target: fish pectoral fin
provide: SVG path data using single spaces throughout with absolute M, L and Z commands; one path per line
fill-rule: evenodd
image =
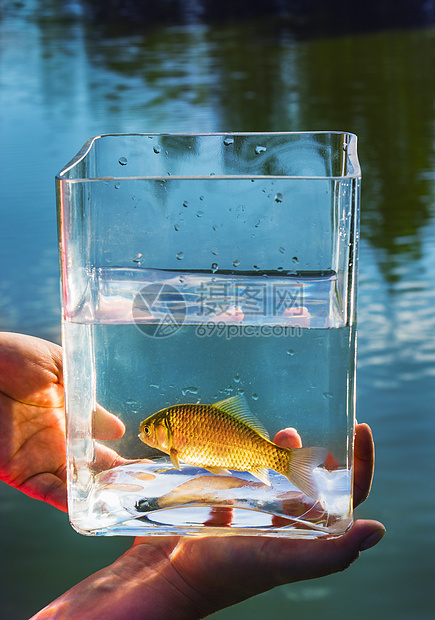
M 179 464 L 178 453 L 176 449 L 175 448 L 171 448 L 169 453 L 171 461 L 174 467 L 179 470 L 181 469 Z
M 211 473 L 217 475 L 228 475 L 232 473 L 228 470 L 229 469 L 218 467 L 207 467 L 203 469 L 205 469 Z
M 272 486 L 271 485 L 267 468 L 258 467 L 253 469 L 249 470 L 249 473 L 258 479 L 264 484 L 268 486 Z

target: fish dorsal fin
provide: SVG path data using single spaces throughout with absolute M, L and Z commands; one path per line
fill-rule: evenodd
M 212 406 L 227 413 L 250 427 L 267 439 L 269 439 L 269 435 L 267 431 L 261 423 L 252 413 L 244 396 L 240 395 L 237 395 L 213 404 Z

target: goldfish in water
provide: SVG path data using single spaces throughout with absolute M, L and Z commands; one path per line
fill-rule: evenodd
M 270 440 L 266 430 L 250 411 L 245 399 L 241 396 L 235 396 L 213 404 L 183 404 L 171 406 L 155 413 L 141 422 L 139 438 L 147 445 L 168 454 L 174 467 L 180 469 L 179 462 L 203 468 L 214 474 L 222 475 L 229 474 L 230 470 L 248 472 L 270 487 L 268 470 L 274 470 L 284 476 L 310 498 L 317 499 L 317 489 L 313 476 L 313 469 L 325 460 L 326 452 L 323 448 L 313 447 L 291 449 L 278 446 Z

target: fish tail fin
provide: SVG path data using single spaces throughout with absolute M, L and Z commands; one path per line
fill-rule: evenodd
M 290 449 L 289 464 L 288 470 L 285 474 L 289 481 L 297 487 L 308 497 L 314 500 L 318 500 L 318 488 L 313 476 L 313 470 L 325 460 L 327 453 L 326 449 L 319 447 L 309 447 L 305 448 L 300 448 Z

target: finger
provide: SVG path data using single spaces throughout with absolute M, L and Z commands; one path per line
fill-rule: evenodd
M 354 508 L 367 498 L 370 492 L 373 477 L 374 467 L 374 444 L 371 429 L 367 424 L 357 424 L 355 431 L 354 456 Z
M 59 346 L 41 339 L 22 334 L 10 333 L 0 333 L 0 390 L 6 394 L 12 399 L 30 404 L 45 406 L 63 406 L 62 359 L 62 351 Z
M 302 447 L 302 443 L 301 438 L 296 429 L 292 428 L 288 428 L 281 430 L 275 435 L 274 439 L 274 443 L 281 447 L 293 449 Z
M 47 503 L 64 512 L 67 512 L 67 489 L 66 482 L 62 480 L 56 475 L 49 473 L 42 473 L 34 476 L 25 481 L 18 487 L 20 491 L 31 497 Z
M 293 560 L 283 571 L 283 583 L 321 577 L 326 575 L 345 570 L 359 557 L 360 552 L 371 548 L 381 540 L 385 533 L 385 528 L 380 522 L 369 520 L 358 520 L 346 534 L 340 537 L 328 539 L 322 539 L 307 541 L 295 541 L 296 547 L 288 547 Z M 297 562 L 295 562 L 295 555 L 297 555 Z
M 123 465 L 137 461 L 125 459 L 116 452 L 110 448 L 104 445 L 96 443 L 95 448 L 95 455 L 94 460 L 92 466 L 94 470 L 99 472 L 111 469 L 117 466 Z
M 228 527 L 231 525 L 233 516 L 233 511 L 231 507 L 225 506 L 217 506 L 211 508 L 209 518 L 204 522 L 204 526 L 213 527 Z
M 113 440 L 118 439 L 124 435 L 125 431 L 125 426 L 121 420 L 101 406 L 97 404 L 94 416 L 95 432 L 95 438 L 99 440 Z

